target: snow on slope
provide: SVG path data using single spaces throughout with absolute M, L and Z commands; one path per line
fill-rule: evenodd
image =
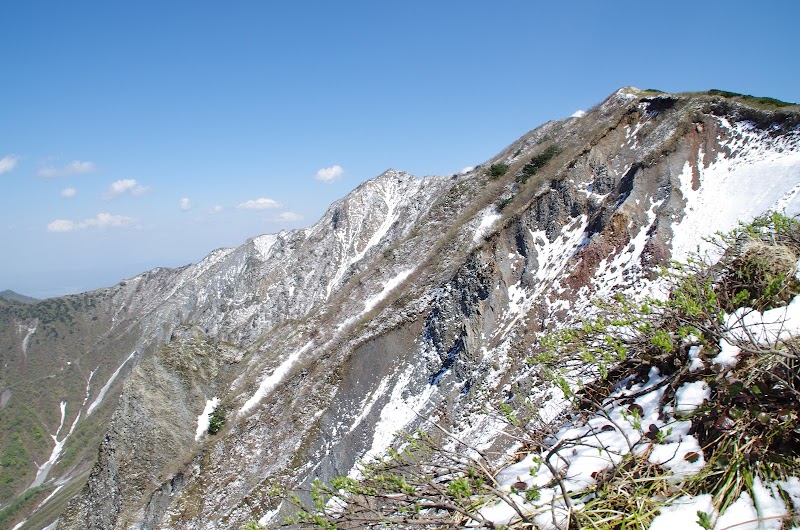
M 87 381 L 86 390 L 84 399 L 68 432 L 61 440 L 57 439 L 65 423 L 67 408 L 67 401 L 60 401 L 60 408 L 61 418 L 59 426 L 54 435 L 51 436 L 54 442 L 54 446 L 50 456 L 46 462 L 38 467 L 37 473 L 33 482 L 29 488 L 33 488 L 42 485 L 47 478 L 51 468 L 58 460 L 67 440 L 74 431 L 81 417 L 81 413 L 87 402 L 90 396 L 91 386 L 91 381 L 96 370 L 91 371 Z M 90 415 L 88 409 L 86 415 Z M 116 377 L 116 372 L 112 379 Z
M 396 438 L 398 433 L 415 421 L 429 400 L 436 391 L 437 387 L 431 384 L 427 385 L 420 393 L 416 394 L 409 392 L 409 387 L 415 367 L 410 364 L 398 378 L 391 392 L 388 402 L 382 407 L 379 419 L 375 426 L 371 445 L 361 460 L 368 462 L 385 452 Z M 350 476 L 358 477 L 360 468 L 357 463 L 350 472 Z M 370 406 L 375 405 L 373 400 Z
M 796 130 L 776 139 L 747 122 L 731 123 L 723 117 L 718 117 L 721 133 L 728 138 L 724 145 L 731 154 L 721 154 L 705 168 L 704 163 L 705 154 L 701 151 L 696 162 L 699 173 L 699 187 L 695 188 L 692 164 L 687 162 L 679 178 L 681 192 L 687 201 L 683 218 L 673 226 L 672 260 L 683 261 L 700 246 L 701 253 L 710 250 L 710 246 L 702 242 L 702 238 L 713 235 L 713 231 L 726 232 L 736 227 L 740 221 L 747 222 L 769 210 L 784 210 L 788 216 L 800 213 L 800 132 Z
M 364 303 L 364 308 L 362 314 L 368 313 L 370 311 L 379 303 L 387 297 L 389 293 L 400 285 L 416 270 L 412 268 L 400 272 L 385 283 L 381 291 L 368 299 Z
M 401 206 L 418 193 L 425 182 L 404 173 L 390 170 L 379 177 L 364 184 L 362 193 L 345 199 L 356 201 L 360 207 L 351 207 L 347 210 L 351 218 L 347 224 L 335 229 L 333 233 L 338 241 L 342 254 L 334 274 L 330 277 L 326 287 L 326 298 L 330 298 L 334 290 L 340 283 L 351 266 L 364 258 L 370 250 L 381 242 L 389 232 L 390 228 L 399 220 Z M 372 233 L 362 233 L 371 229 Z
M 293 352 L 289 355 L 276 367 L 271 372 L 271 373 L 262 379 L 256 391 L 244 404 L 238 412 L 238 416 L 243 416 L 254 408 L 271 390 L 275 388 L 297 362 L 303 354 L 309 350 L 313 344 L 313 340 L 301 348 Z
M 135 350 L 126 358 L 110 377 L 104 386 L 103 386 L 95 399 L 88 408 L 86 412 L 87 417 L 91 415 L 95 408 L 101 404 L 106 394 L 124 366 L 135 356 L 136 352 Z

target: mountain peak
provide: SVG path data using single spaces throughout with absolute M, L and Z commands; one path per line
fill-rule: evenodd
M 5 290 L 0 293 L 0 297 L 10 301 L 14 301 L 27 304 L 31 304 L 35 303 L 40 300 L 38 299 L 17 293 L 11 290 Z

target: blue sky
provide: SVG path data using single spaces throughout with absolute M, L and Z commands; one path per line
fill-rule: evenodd
M 12 1 L 0 7 L 0 238 L 4 259 L 0 260 L 0 288 L 43 297 L 104 287 L 156 266 L 177 266 L 198 261 L 216 247 L 238 245 L 250 236 L 314 224 L 330 203 L 391 166 L 418 175 L 449 174 L 484 161 L 531 128 L 592 106 L 623 85 L 678 91 L 718 88 L 800 102 L 800 67 L 795 26 L 800 17 L 800 2 L 675 1 L 667 3 L 585 0 L 541 3 L 530 1 L 237 1 Z

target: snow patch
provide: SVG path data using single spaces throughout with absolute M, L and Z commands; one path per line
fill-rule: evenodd
M 487 234 L 496 221 L 500 219 L 501 215 L 496 210 L 493 206 L 483 210 L 480 214 L 480 219 L 473 235 L 473 244 L 479 243 L 483 237 Z
M 24 356 L 27 356 L 27 353 L 30 337 L 34 334 L 37 329 L 37 324 L 32 327 L 27 327 L 27 332 L 25 336 L 22 341 L 22 352 Z
M 389 384 L 389 378 L 387 377 L 382 379 L 377 389 L 360 404 L 357 410 L 360 411 L 357 417 L 353 420 L 347 433 L 352 433 L 363 420 L 366 419 L 379 399 L 385 394 Z
M 717 512 L 713 505 L 712 496 L 709 494 L 705 494 L 694 497 L 689 495 L 678 498 L 667 506 L 661 508 L 661 513 L 654 518 L 648 530 L 674 530 L 678 528 L 682 530 L 703 530 L 703 527 L 698 524 L 698 517 L 697 512 L 703 512 L 709 515 L 712 521 Z
M 649 530 L 674 530 L 674 528 L 699 529 L 705 528 L 698 524 L 699 517 L 697 512 L 704 512 L 713 523 L 714 530 L 740 529 L 745 530 L 781 530 L 784 520 L 790 513 L 781 496 L 781 490 L 791 497 L 794 503 L 793 490 L 789 483 L 798 483 L 798 477 L 791 477 L 788 481 L 765 483 L 755 476 L 752 486 L 753 497 L 746 491 L 741 492 L 738 498 L 719 516 L 709 494 L 694 496 L 688 495 L 678 498 L 661 509 L 650 525 Z
M 216 397 L 211 398 L 213 399 L 207 400 L 203 412 L 197 417 L 197 424 L 195 440 L 199 441 L 203 435 L 207 432 L 209 427 L 211 414 L 216 410 L 220 402 L 220 398 Z
M 429 400 L 436 391 L 437 386 L 428 384 L 421 392 L 415 395 L 408 388 L 415 367 L 410 364 L 398 378 L 393 388 L 388 401 L 381 410 L 379 418 L 376 423 L 372 443 L 370 448 L 363 457 L 363 461 L 367 462 L 384 453 L 395 439 L 398 432 L 405 428 L 418 417 Z M 350 472 L 350 476 L 359 477 L 360 469 L 357 464 Z
M 709 252 L 713 249 L 710 243 L 702 242 L 704 237 L 712 236 L 714 231 L 729 232 L 741 222 L 747 222 L 770 210 L 785 210 L 788 216 L 800 213 L 800 202 L 797 198 L 800 191 L 800 133 L 796 132 L 776 138 L 746 122 L 731 123 L 719 116 L 721 135 L 729 137 L 724 146 L 730 151 L 729 156 L 721 152 L 708 167 L 704 167 L 705 154 L 701 151 L 694 165 L 699 173 L 699 188 L 694 190 L 694 166 L 687 161 L 679 178 L 681 192 L 686 201 L 683 218 L 673 225 L 672 260 L 684 261 L 699 248 L 701 254 Z
M 274 245 L 278 240 L 278 235 L 272 234 L 266 234 L 264 235 L 258 236 L 252 239 L 253 245 L 260 255 L 262 259 L 267 259 L 269 256 L 269 252 Z
M 702 345 L 694 345 L 689 348 L 688 355 L 690 362 L 689 371 L 694 372 L 703 369 L 704 365 L 703 361 L 700 357 L 700 353 L 702 350 Z
M 675 409 L 676 414 L 683 416 L 693 413 L 698 407 L 702 406 L 705 401 L 710 399 L 710 389 L 704 381 L 696 381 L 683 384 L 676 392 L 675 398 L 676 402 Z
M 279 512 L 282 506 L 282 502 L 278 507 L 273 510 L 268 511 L 259 519 L 258 524 L 266 527 L 269 523 Z

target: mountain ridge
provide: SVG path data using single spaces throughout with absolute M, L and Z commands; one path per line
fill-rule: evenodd
M 236 528 L 255 518 L 267 524 L 291 508 L 270 492 L 351 471 L 359 458 L 380 454 L 391 445 L 395 431 L 420 426 L 419 415 L 446 420 L 490 444 L 491 421 L 475 407 L 508 385 L 532 385 L 514 380 L 515 369 L 539 331 L 584 310 L 593 296 L 649 287 L 653 268 L 672 256 L 676 217 L 688 222 L 681 249 L 700 238 L 690 207 L 709 208 L 701 181 L 727 190 L 726 174 L 745 179 L 781 162 L 786 170 L 753 202 L 753 211 L 782 201 L 797 210 L 795 185 L 799 183 L 798 110 L 763 111 L 720 96 L 659 95 L 627 88 L 616 92 L 584 116 L 549 122 L 531 131 L 490 160 L 463 175 L 418 178 L 390 169 L 335 203 L 312 228 L 253 237 L 238 248 L 216 250 L 196 265 L 144 272 L 114 287 L 48 302 L 31 313 L 8 312 L 0 316 L 14 338 L 6 347 L 21 373 L 32 362 L 44 362 L 42 353 L 79 323 L 95 343 L 86 342 L 79 358 L 64 350 L 62 365 L 74 382 L 49 404 L 52 420 L 47 432 L 57 432 L 59 403 L 65 401 L 67 423 L 97 422 L 85 435 L 100 445 L 99 460 L 92 462 L 89 450 L 73 470 L 57 458 L 53 472 L 59 477 L 80 476 L 92 468 L 88 484 L 62 515 L 58 528 L 201 528 Z M 226 426 L 218 433 L 195 440 L 196 420 L 215 396 L 226 413 Z M 170 465 L 134 457 L 173 435 L 186 440 Z M 171 425 L 151 424 L 136 410 L 177 418 Z M 177 398 L 159 398 L 149 384 L 154 378 Z M 97 407 L 71 412 L 85 393 Z M 493 177 L 487 168 L 503 163 L 505 174 Z M 61 507 L 70 499 L 56 494 L 50 502 Z M 97 401 L 99 381 L 110 393 Z M 65 446 L 65 456 L 78 438 L 73 433 Z M 732 220 L 720 214 L 714 221 L 720 226 Z M 35 528 L 35 514 L 21 528 Z M 281 450 L 261 448 L 267 439 Z M 9 407 L 19 392 L 10 387 Z

